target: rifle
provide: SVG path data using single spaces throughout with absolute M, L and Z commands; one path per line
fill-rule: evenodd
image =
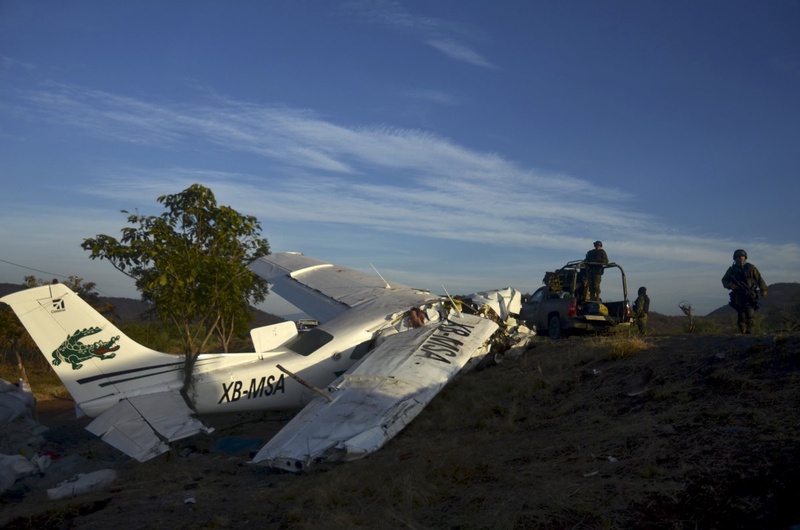
M 732 289 L 729 295 L 730 299 L 729 304 L 733 308 L 738 310 L 735 301 L 737 297 L 735 292 L 739 291 L 742 292 L 745 299 L 744 301 L 746 305 L 750 305 L 754 307 L 754 309 L 758 309 L 760 305 L 758 295 L 756 291 L 755 285 L 749 285 L 745 282 L 741 281 L 737 278 L 731 276 L 729 283 L 738 289 Z

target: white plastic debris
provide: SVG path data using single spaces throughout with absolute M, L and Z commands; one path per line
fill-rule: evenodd
M 117 473 L 111 469 L 106 469 L 84 474 L 79 474 L 61 483 L 57 486 L 47 490 L 47 495 L 50 500 L 54 500 L 71 498 L 79 495 L 105 487 L 112 483 L 117 477 Z
M 5 425 L 18 417 L 31 413 L 34 407 L 35 399 L 28 386 L 21 380 L 16 384 L 11 383 L 3 379 L 0 379 L 0 427 L 4 427 Z
M 36 472 L 37 468 L 33 463 L 21 455 L 10 455 L 0 454 L 0 494 L 11 488 L 17 480 Z

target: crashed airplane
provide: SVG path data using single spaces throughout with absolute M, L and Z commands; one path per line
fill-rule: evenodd
M 11 307 L 68 389 L 80 411 L 94 419 L 86 429 L 142 463 L 168 450 L 170 442 L 213 429 L 199 419 L 203 414 L 265 410 L 303 409 L 257 453 L 251 462 L 295 472 L 304 471 L 316 462 L 327 460 L 355 460 L 377 449 L 399 432 L 468 362 L 486 355 L 498 324 L 491 319 L 461 311 L 453 300 L 314 259 L 298 253 L 279 253 L 262 257 L 251 264 L 251 269 L 271 284 L 273 291 L 319 321 L 319 325 L 300 334 L 294 322 L 284 322 L 251 330 L 255 353 L 202 354 L 197 357 L 190 390 L 182 393 L 184 357 L 155 351 L 133 341 L 64 285 L 52 284 L 17 292 L 0 299 Z M 485 300 L 494 299 L 503 319 L 519 311 L 520 296 L 511 288 L 485 295 Z

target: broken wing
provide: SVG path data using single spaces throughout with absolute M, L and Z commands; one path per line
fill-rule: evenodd
M 377 450 L 404 428 L 467 363 L 473 357 L 488 352 L 487 342 L 498 326 L 493 321 L 472 315 L 451 315 L 448 319 L 409 331 L 390 336 L 360 364 L 344 375 L 330 387 L 331 401 L 321 397 L 312 401 L 257 453 L 252 462 L 296 472 L 304 471 L 315 462 L 326 460 L 353 460 Z
M 432 297 L 430 293 L 399 284 L 388 284 L 381 278 L 325 262 L 297 253 L 288 252 L 267 255 L 252 262 L 249 267 L 256 274 L 270 283 L 274 292 L 322 323 L 332 319 L 349 309 L 380 299 L 391 299 L 393 307 L 410 307 L 421 304 Z
M 130 397 L 120 401 L 93 420 L 85 429 L 100 437 L 106 442 L 139 461 L 144 462 L 168 450 L 168 443 L 202 432 L 208 433 L 214 431 L 197 419 L 178 391 L 169 391 Z

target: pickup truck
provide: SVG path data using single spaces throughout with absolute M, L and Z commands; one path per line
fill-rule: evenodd
M 615 263 L 603 264 L 604 272 L 601 287 L 601 296 L 605 300 L 591 301 L 585 299 L 584 279 L 586 275 L 587 263 L 582 260 L 569 262 L 558 270 L 546 273 L 543 279 L 544 286 L 535 291 L 532 295 L 523 295 L 519 318 L 529 327 L 536 328 L 538 335 L 545 331 L 551 339 L 560 339 L 575 331 L 602 332 L 629 326 L 633 320 L 631 307 L 628 299 L 626 277 L 623 268 Z M 616 269 L 620 272 L 621 286 L 616 280 L 610 269 Z

